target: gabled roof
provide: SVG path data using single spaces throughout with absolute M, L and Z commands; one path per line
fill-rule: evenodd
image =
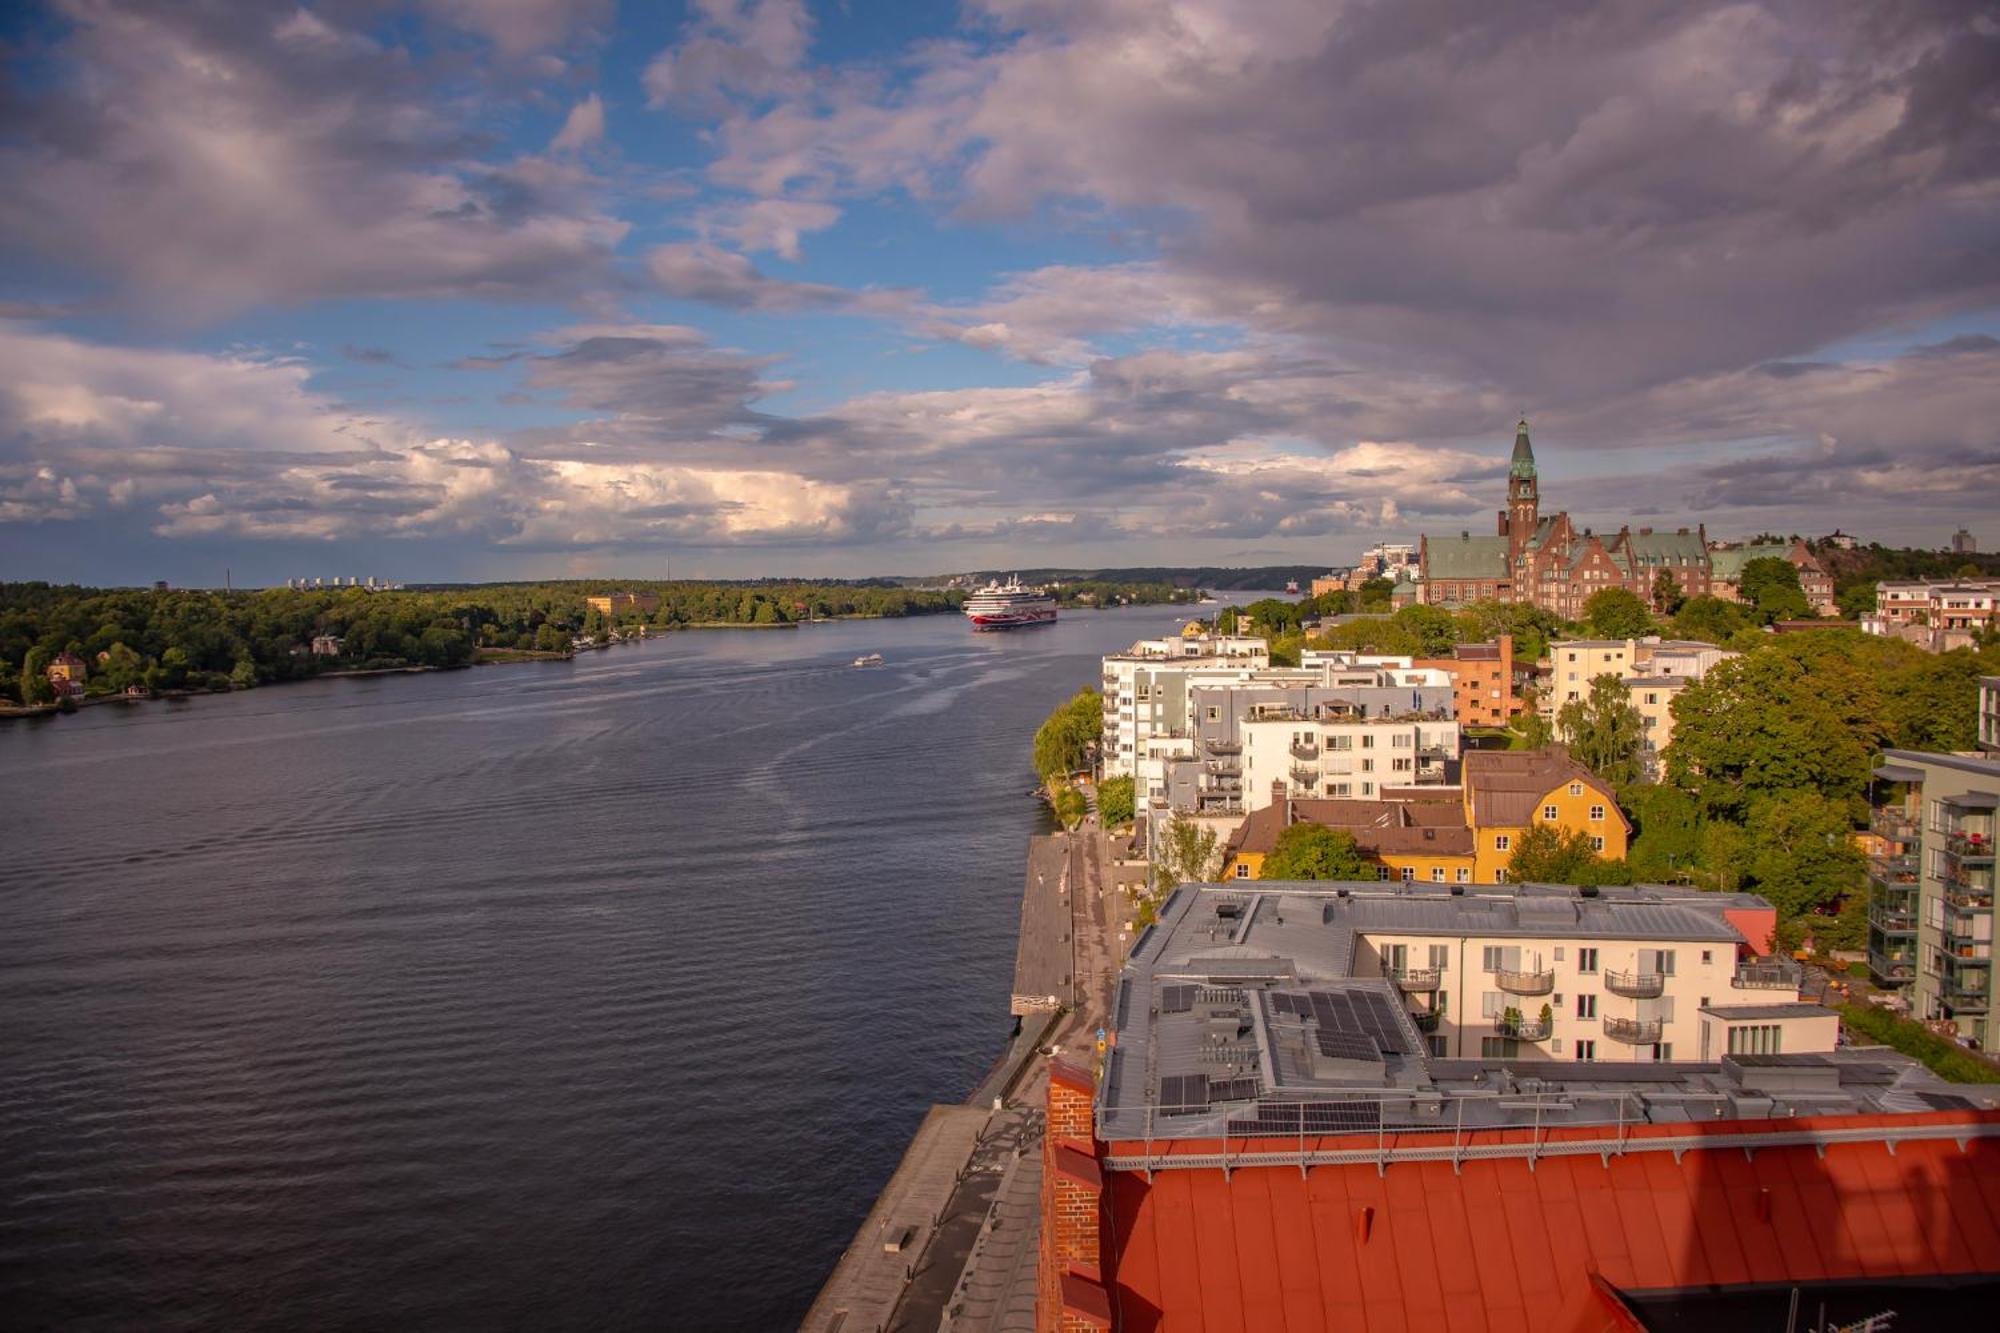
M 1651 532 L 1629 534 L 1629 546 L 1638 564 L 1648 567 L 1670 565 L 1678 567 L 1684 565 L 1700 566 L 1707 562 L 1708 552 L 1700 535 L 1695 532 Z
M 1531 824 L 1541 798 L 1561 785 L 1579 781 L 1606 797 L 1609 809 L 1617 813 L 1628 834 L 1631 826 L 1618 808 L 1612 789 L 1586 767 L 1571 758 L 1565 746 L 1553 745 L 1537 751 L 1469 751 L 1463 758 L 1463 781 L 1471 796 L 1472 821 L 1476 827 L 1523 827 Z
M 1227 848 L 1231 854 L 1270 854 L 1283 831 L 1292 824 L 1311 823 L 1351 833 L 1363 853 L 1423 853 L 1442 855 L 1469 855 L 1473 850 L 1473 833 L 1464 821 L 1462 805 L 1455 802 L 1416 802 L 1381 800 L 1309 799 L 1274 803 L 1250 814 L 1230 837 Z
M 1425 547 L 1426 577 L 1431 580 L 1503 579 L 1508 577 L 1508 541 L 1502 537 L 1427 537 Z

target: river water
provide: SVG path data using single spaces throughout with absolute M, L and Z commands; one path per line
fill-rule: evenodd
M 929 1105 L 964 1098 L 1004 1041 L 1025 839 L 1042 824 L 1028 763 L 1033 726 L 1059 699 L 1096 678 L 1098 655 L 1174 624 L 1170 608 L 1066 616 L 1051 629 L 976 636 L 956 617 L 682 634 L 564 662 L 304 684 L 0 726 L 0 1326 L 78 1329 L 783 1328 L 796 1323 Z

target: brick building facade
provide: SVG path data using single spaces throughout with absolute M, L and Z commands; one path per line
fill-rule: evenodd
M 1498 513 L 1496 535 L 1479 537 L 1463 530 L 1457 538 L 1422 536 L 1417 557 L 1426 603 L 1450 608 L 1485 600 L 1531 603 L 1570 620 L 1580 618 L 1590 597 L 1609 588 L 1623 588 L 1658 608 L 1653 592 L 1662 572 L 1671 576 L 1683 597 L 1714 595 L 1735 601 L 1742 568 L 1751 559 L 1767 556 L 1783 557 L 1799 569 L 1802 589 L 1818 614 L 1834 613 L 1832 579 L 1803 543 L 1711 548 L 1704 526 L 1667 531 L 1623 526 L 1610 537 L 1576 526 L 1566 511 L 1543 517 L 1539 503 L 1539 478 L 1525 419 L 1519 423 L 1508 470 L 1507 507 Z

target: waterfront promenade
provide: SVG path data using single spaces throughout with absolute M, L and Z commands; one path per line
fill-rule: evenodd
M 965 1106 L 934 1106 L 804 1321 L 807 1330 L 994 1331 L 1033 1330 L 1047 1050 L 1092 1050 L 1108 1013 L 1130 910 L 1113 857 L 1113 841 L 1091 824 L 1073 833 L 1031 839 L 1022 895 L 1022 919 L 1012 1006 L 1022 1031 Z

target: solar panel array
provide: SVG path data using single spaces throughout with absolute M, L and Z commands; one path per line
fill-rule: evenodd
M 1167 984 L 1162 987 L 1160 1009 L 1163 1014 L 1185 1013 L 1190 1011 L 1194 1002 L 1197 988 L 1194 984 Z
M 1303 998 L 1318 1026 L 1322 1052 L 1331 1055 L 1337 1053 L 1326 1047 L 1328 1035 L 1365 1038 L 1372 1046 L 1370 1059 L 1376 1054 L 1411 1054 L 1399 1015 L 1386 997 L 1375 991 L 1358 989 L 1338 992 L 1308 991 Z M 1300 997 L 1293 997 L 1294 1011 L 1298 1009 Z
M 1316 1030 L 1315 1039 L 1319 1053 L 1325 1057 L 1380 1064 L 1382 1056 L 1373 1037 L 1323 1028 Z
M 1210 1102 L 1209 1080 L 1205 1074 L 1165 1075 L 1160 1079 L 1160 1114 L 1167 1116 L 1194 1114 L 1206 1110 Z
M 1258 1105 L 1253 1116 L 1232 1118 L 1227 1125 L 1228 1133 L 1245 1136 L 1310 1133 L 1329 1134 L 1373 1130 L 1381 1124 L 1380 1109 L 1376 1103 L 1356 1100 L 1307 1103 L 1268 1103 Z

